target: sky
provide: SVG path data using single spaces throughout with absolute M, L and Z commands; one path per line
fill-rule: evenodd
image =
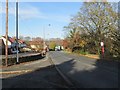
M 68 25 L 72 16 L 74 16 L 79 10 L 82 4 L 82 2 L 73 2 L 75 3 L 67 2 L 20 2 L 19 5 L 19 36 L 25 36 L 36 37 L 40 37 L 44 38 L 45 37 L 46 39 L 53 38 L 64 38 L 65 35 L 63 34 L 65 33 L 63 29 L 63 27 Z M 15 17 L 15 3 L 13 2 L 9 2 L 9 32 L 8 30 L 9 36 L 15 36 Z M 2 2 L 2 11 L 1 9 L 2 17 L 2 35 L 5 35 L 5 4 L 6 3 Z
M 47 39 L 52 38 L 64 38 L 65 34 L 63 27 L 68 25 L 72 16 L 76 15 L 82 5 L 83 2 L 19 2 L 19 36 L 26 36 L 35 37 L 39 37 Z M 9 36 L 14 36 L 16 35 L 15 20 L 15 2 L 9 2 L 9 32 L 8 30 Z M 4 0 L 2 1 L 4 2 L 0 3 L 0 19 L 3 19 L 1 20 L 0 21 L 0 35 L 5 35 L 5 5 L 6 7 Z M 113 2 L 118 2 L 118 0 L 114 0 L 115 1 Z M 111 2 L 114 1 L 112 0 L 108 0 Z M 90 0 L 85 0 L 88 1 Z M 30 1 L 32 0 L 28 0 Z M 37 0 L 33 0 L 35 1 Z M 2 9 L 1 7 L 2 5 Z
M 90 2 L 94 0 L 92 0 L 18 0 L 20 2 Z M 109 2 L 119 2 L 119 0 L 106 0 Z M 9 0 L 9 2 L 15 2 L 16 0 Z M 95 0 L 99 2 L 104 1 L 102 0 Z M 7 0 L 2 0 L 0 1 L 5 2 Z

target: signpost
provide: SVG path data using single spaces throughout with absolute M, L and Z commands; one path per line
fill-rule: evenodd
M 16 48 L 17 52 L 16 56 L 17 60 L 17 65 L 19 63 L 18 50 L 19 43 L 18 42 L 18 0 L 16 3 Z
M 104 59 L 104 44 L 105 43 L 101 42 L 101 46 L 102 56 Z

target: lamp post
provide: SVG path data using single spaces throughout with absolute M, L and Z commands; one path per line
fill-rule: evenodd
M 18 42 L 18 0 L 16 2 L 16 48 L 17 52 L 16 56 L 17 60 L 16 64 L 20 64 L 19 63 L 18 50 L 19 43 Z
M 44 43 L 45 41 L 45 37 L 46 39 L 45 34 L 45 29 L 47 28 L 43 27 L 44 39 Z M 51 26 L 51 24 L 48 24 L 48 26 Z
M 43 46 L 44 48 L 44 53 L 46 53 L 47 45 L 46 47 L 45 37 L 46 39 L 45 34 L 45 27 L 43 28 L 44 38 Z M 51 26 L 51 24 L 48 24 L 48 26 Z

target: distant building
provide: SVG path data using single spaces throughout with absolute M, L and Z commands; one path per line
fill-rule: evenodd
M 55 42 L 57 46 L 62 46 L 62 43 L 63 39 L 57 38 L 53 38 L 49 39 L 49 42 L 47 43 L 51 42 Z
M 32 41 L 43 41 L 41 37 L 35 37 L 37 38 L 32 38 Z
M 15 38 L 12 38 L 8 36 L 8 54 L 15 53 L 16 51 L 16 42 Z M 5 49 L 6 41 L 6 37 L 5 36 L 1 36 L 0 39 L 0 50 L 2 50 L 2 52 L 0 54 L 5 54 Z M 25 47 L 26 47 L 26 45 L 24 41 L 19 39 L 18 41 L 19 45 L 19 49 Z
M 23 48 L 26 47 L 26 43 L 22 40 L 20 39 L 18 40 L 19 46 L 19 48 Z
M 43 47 L 43 42 L 41 41 L 29 41 L 29 44 L 30 48 L 36 51 L 40 50 L 41 49 L 42 51 Z

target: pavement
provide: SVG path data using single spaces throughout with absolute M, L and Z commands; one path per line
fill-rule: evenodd
M 99 60 L 94 58 L 90 58 L 82 56 L 74 55 L 75 54 L 70 54 L 59 51 L 53 51 L 49 52 L 49 58 L 50 56 L 52 60 L 56 66 L 57 68 L 58 66 L 59 70 L 73 82 L 75 83 L 78 88 L 108 88 L 118 88 L 118 62 L 110 61 Z
M 2 68 L 2 72 L 0 72 L 3 75 L 0 78 L 1 81 L 2 79 L 2 88 L 50 88 L 54 90 L 58 90 L 55 88 L 68 88 L 69 86 L 56 70 L 54 66 L 53 66 L 50 61 L 46 56 L 46 58 L 35 61 L 28 62 L 15 65 L 7 67 Z
M 2 78 L 10 77 L 10 73 L 13 77 L 13 74 L 17 74 L 16 75 L 29 72 L 33 71 L 39 68 L 46 67 L 52 64 L 48 63 L 50 62 L 46 62 L 47 59 L 46 58 L 39 60 L 35 61 L 27 62 L 14 65 L 6 67 L 7 66 L 2 67 L 0 70 L 0 74 L 2 74 L 2 75 L 1 79 Z

